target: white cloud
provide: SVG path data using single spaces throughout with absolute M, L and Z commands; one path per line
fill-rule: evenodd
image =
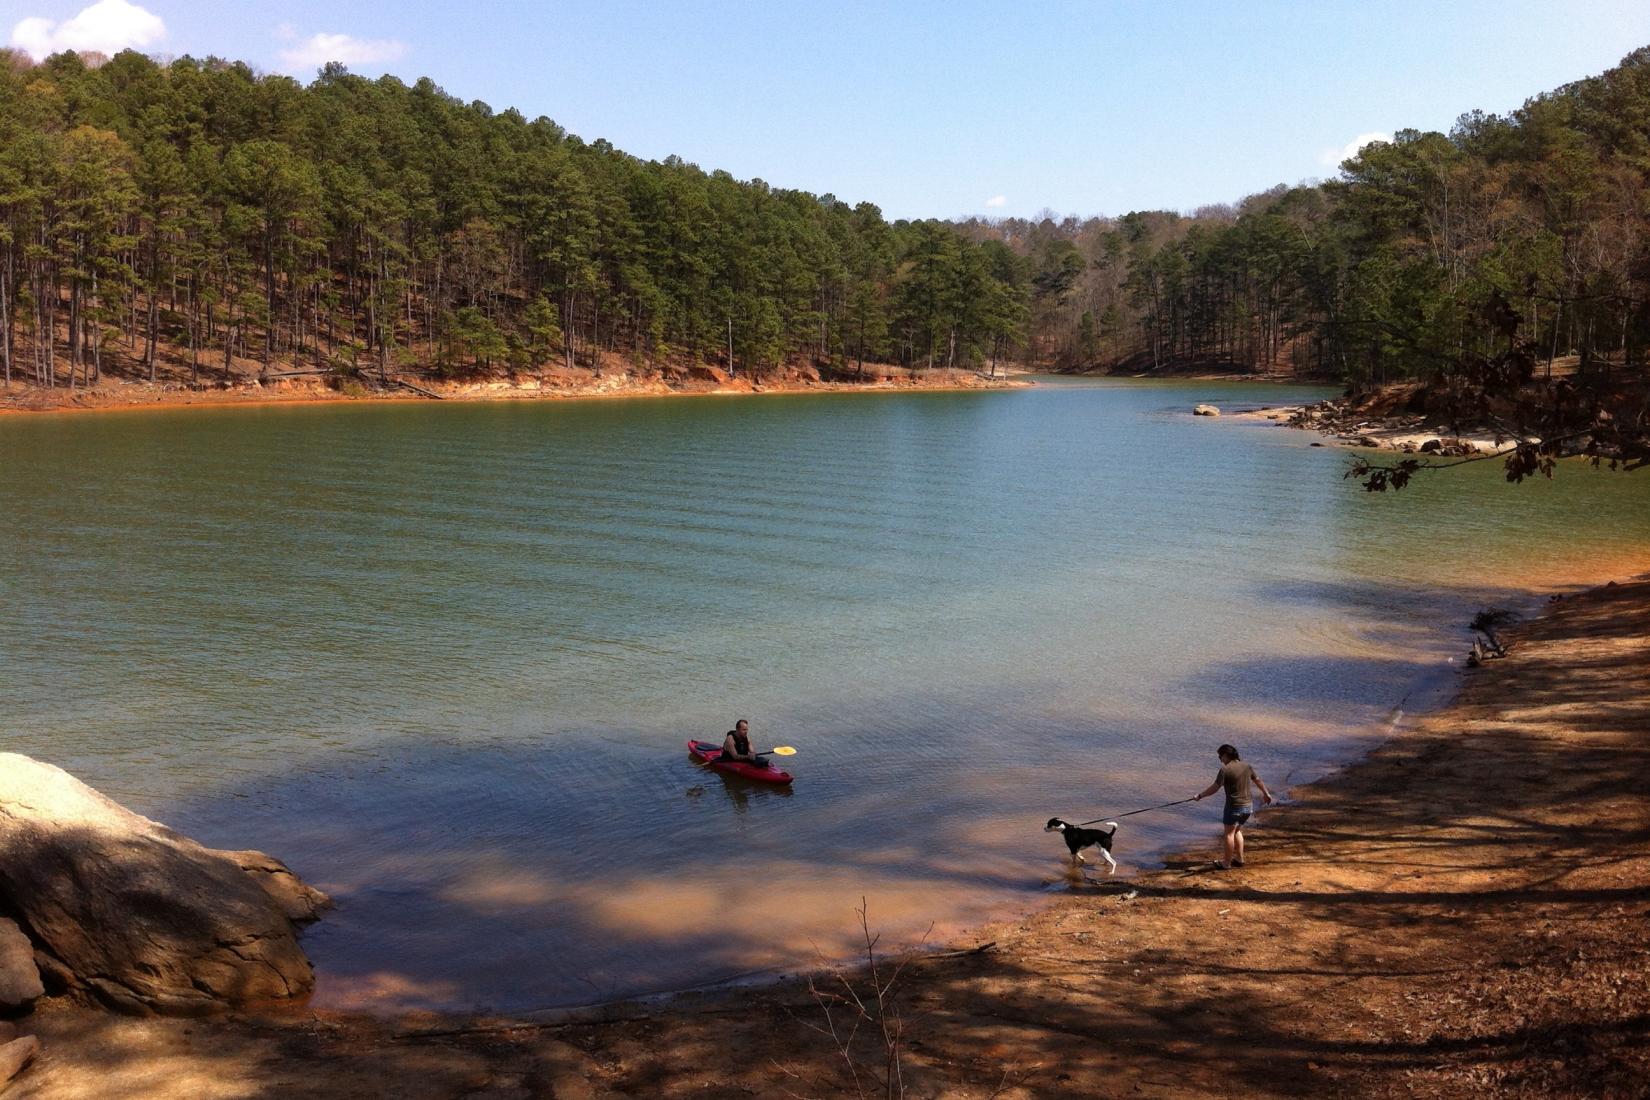
M 1325 149 L 1320 155 L 1320 162 L 1329 167 L 1338 167 L 1344 161 L 1354 156 L 1365 146 L 1373 142 L 1390 142 L 1394 139 L 1391 134 L 1383 132 L 1370 132 L 1359 135 L 1343 147 Z
M 985 200 L 984 206 L 988 208 L 1000 208 L 1006 206 L 1008 198 L 1004 195 L 997 195 Z
M 330 62 L 339 62 L 347 66 L 368 65 L 395 60 L 406 54 L 406 43 L 392 39 L 361 39 L 345 34 L 317 33 L 280 52 L 280 58 L 291 70 L 301 72 L 319 68 Z M 290 26 L 283 25 L 277 36 L 289 40 L 296 37 Z
M 160 18 L 142 7 L 124 0 L 99 0 L 61 23 L 39 17 L 23 18 L 12 28 L 10 43 L 38 60 L 62 51 L 92 51 L 112 55 L 126 48 L 141 48 L 166 36 L 166 27 Z

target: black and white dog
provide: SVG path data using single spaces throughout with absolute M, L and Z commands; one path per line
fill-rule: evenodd
M 1083 864 L 1087 862 L 1081 854 L 1081 849 L 1095 845 L 1109 865 L 1108 874 L 1114 874 L 1117 864 L 1111 853 L 1113 838 L 1118 827 L 1115 821 L 1104 822 L 1108 829 L 1092 829 L 1073 826 L 1058 818 L 1050 818 L 1044 830 L 1061 832 L 1075 864 Z

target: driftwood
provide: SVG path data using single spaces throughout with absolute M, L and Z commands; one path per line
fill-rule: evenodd
M 640 1014 L 592 1019 L 573 1019 L 562 1021 L 517 1021 L 395 1033 L 389 1039 L 398 1042 L 416 1042 L 463 1036 L 520 1032 L 545 1032 L 578 1028 L 589 1028 L 650 1021 L 653 1014 Z M 701 1015 L 732 1015 L 748 1013 L 748 1008 L 742 1006 L 717 1012 L 705 1011 Z
M 265 381 L 308 376 L 331 375 L 337 373 L 333 368 L 316 368 L 274 372 L 266 372 L 259 375 L 259 381 Z M 444 400 L 446 396 L 398 377 L 386 376 L 380 380 L 386 384 L 405 388 L 435 400 Z
M 653 1021 L 656 1016 L 653 1012 L 639 1011 L 635 1012 L 619 1012 L 597 1016 L 581 1016 L 576 1013 L 564 1019 L 546 1020 L 519 1019 L 399 1032 L 390 1035 L 389 1040 L 397 1042 L 416 1042 L 472 1035 L 505 1034 L 516 1032 L 549 1032 L 586 1028 L 596 1028 Z M 694 1017 L 715 1017 L 748 1014 L 751 1010 L 748 1003 L 722 1007 L 694 1007 L 686 1011 Z
M 398 377 L 392 377 L 387 379 L 390 383 L 404 387 L 420 394 L 436 400 L 445 400 L 444 395 L 422 387 Z
M 1475 640 L 1467 658 L 1467 667 L 1472 668 L 1478 667 L 1488 660 L 1507 656 L 1507 649 L 1498 643 L 1487 643 L 1481 640 Z
M 1489 608 L 1478 611 L 1469 624 L 1470 629 L 1482 638 L 1476 638 L 1468 658 L 1468 667 L 1477 667 L 1492 657 L 1505 657 L 1508 651 L 1496 634 L 1496 628 L 1512 622 L 1516 617 L 1513 613 L 1504 609 Z
M 979 955 L 992 950 L 996 947 L 995 940 L 972 948 L 935 954 L 917 955 L 914 961 L 938 961 Z

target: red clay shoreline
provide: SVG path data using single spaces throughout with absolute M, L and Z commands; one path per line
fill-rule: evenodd
M 189 390 L 138 382 L 105 382 L 92 389 L 70 390 L 24 386 L 0 387 L 0 416 L 183 409 L 370 404 L 437 404 L 437 400 L 420 394 L 376 391 L 353 394 L 314 384 L 263 387 L 252 384 L 216 389 Z M 948 392 L 1018 389 L 1035 385 L 1023 378 L 1009 376 L 987 377 L 969 371 L 935 370 L 926 375 L 891 381 L 805 381 L 785 380 L 756 384 L 739 381 L 725 385 L 702 383 L 674 386 L 659 381 L 629 379 L 600 386 L 529 386 L 495 382 L 451 384 L 440 391 L 440 401 L 496 404 L 518 402 L 792 394 Z

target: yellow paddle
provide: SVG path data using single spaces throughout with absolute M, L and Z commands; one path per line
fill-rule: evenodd
M 789 756 L 796 755 L 798 750 L 791 746 L 778 746 L 752 755 L 770 755 Z M 711 764 L 716 761 L 710 761 Z

